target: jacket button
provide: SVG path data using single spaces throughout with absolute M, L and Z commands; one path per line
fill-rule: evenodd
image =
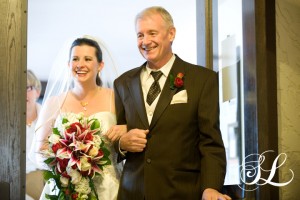
M 151 163 L 151 159 L 149 158 L 145 161 L 149 164 Z

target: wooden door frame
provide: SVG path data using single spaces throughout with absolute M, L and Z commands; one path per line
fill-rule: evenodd
M 1 199 L 25 199 L 25 182 L 26 154 L 26 83 L 27 37 L 27 0 L 16 0 L 12 1 L 6 0 L 2 0 L 0 6 L 1 11 L 0 18 L 1 24 L 0 35 L 1 39 L 0 46 L 1 59 L 0 60 L 0 89 L 1 93 L 0 102 L 1 107 L 0 118 L 0 147 L 1 151 L 0 162 L 0 189 Z
M 268 154 L 265 161 L 262 166 L 263 169 L 270 169 L 275 158 L 278 154 L 278 127 L 277 104 L 277 85 L 276 62 L 276 41 L 275 0 L 247 0 L 242 2 L 243 32 L 243 67 L 244 71 L 243 75 L 244 83 L 243 87 L 244 93 L 244 113 L 245 135 L 245 155 L 249 155 L 255 153 L 260 154 L 267 150 L 273 150 L 274 154 Z M 209 0 L 197 0 L 196 6 L 197 18 L 197 60 L 198 64 L 214 70 L 218 72 L 218 65 L 216 61 L 216 52 L 218 52 L 217 25 L 217 0 L 207 1 Z M 279 199 L 279 188 L 269 185 L 265 185 L 252 192 L 245 192 L 244 196 L 248 199 Z M 227 188 L 227 191 L 237 198 L 243 196 L 243 191 L 235 185 Z M 278 174 L 276 174 L 272 181 L 278 182 Z

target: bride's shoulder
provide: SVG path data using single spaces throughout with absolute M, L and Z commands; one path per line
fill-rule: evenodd
M 104 87 L 102 87 L 101 86 L 100 91 L 107 93 L 113 93 L 113 89 Z
M 114 95 L 114 90 L 110 88 L 101 87 L 100 89 L 100 93 L 102 97 L 105 96 L 110 97 Z

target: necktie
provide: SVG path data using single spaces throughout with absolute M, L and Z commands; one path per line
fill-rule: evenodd
M 160 86 L 158 81 L 162 75 L 163 73 L 160 71 L 155 71 L 157 72 L 152 71 L 151 73 L 152 77 L 153 75 L 154 81 L 149 90 L 147 95 L 147 99 L 146 100 L 149 105 L 151 105 L 156 98 L 159 94 L 161 91 Z

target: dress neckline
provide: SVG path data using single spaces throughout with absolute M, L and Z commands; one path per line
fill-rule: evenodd
M 93 113 L 87 116 L 85 114 L 84 117 L 90 118 L 98 114 L 103 114 L 107 113 L 112 115 L 115 116 L 115 113 L 114 113 L 110 111 L 100 111 Z M 84 114 L 84 112 L 81 112 L 77 113 L 73 112 L 69 111 L 71 112 L 61 112 L 60 115 L 65 115 L 72 114 L 76 115 L 82 113 Z

